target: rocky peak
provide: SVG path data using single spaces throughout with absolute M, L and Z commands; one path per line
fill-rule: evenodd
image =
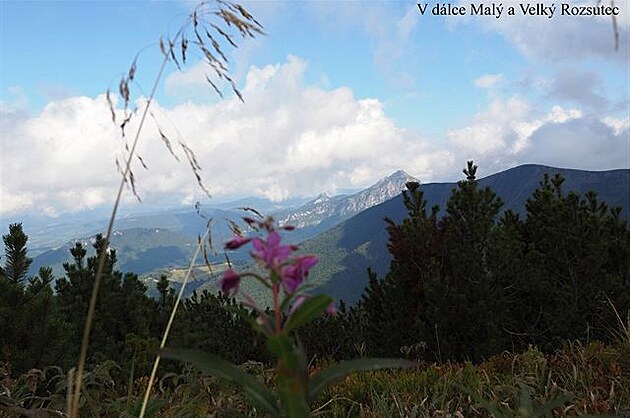
M 326 194 L 328 193 L 320 193 L 312 202 L 311 200 L 310 204 L 318 204 L 326 202 L 330 200 L 330 197 Z
M 405 182 L 418 180 L 401 170 L 399 170 L 380 180 L 370 187 L 355 194 L 331 197 L 324 193 L 320 194 L 313 200 L 281 217 L 279 221 L 281 225 L 288 224 L 298 227 L 317 225 L 326 219 L 336 224 L 366 209 L 384 202 L 400 194 L 405 188 Z
M 413 181 L 417 181 L 419 180 L 402 170 L 399 170 L 382 179 L 370 188 L 376 187 L 380 185 L 387 184 L 401 184 L 404 186 L 406 182 Z

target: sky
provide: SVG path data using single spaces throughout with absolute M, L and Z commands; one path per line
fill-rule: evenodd
M 460 180 L 467 160 L 474 159 L 481 177 L 522 164 L 531 163 L 588 170 L 630 168 L 630 1 L 617 0 L 619 45 L 616 51 L 611 17 L 562 16 L 557 1 L 554 17 L 522 15 L 521 1 L 483 2 L 488 6 L 516 7 L 514 16 L 470 16 L 472 0 L 451 1 L 469 12 L 464 16 L 438 16 L 429 11 L 439 2 L 426 0 L 429 10 L 422 14 L 415 3 L 400 1 L 258 1 L 240 3 L 263 25 L 265 34 L 251 39 L 235 38 L 238 48 L 223 44 L 231 75 L 244 99 L 244 104 L 225 86 L 221 99 L 205 79 L 209 73 L 199 51 L 189 49 L 187 64 L 180 71 L 171 60 L 167 65 L 139 139 L 138 156 L 132 163 L 137 193 L 145 207 L 217 202 L 241 196 L 258 196 L 278 200 L 366 187 L 400 168 L 425 183 Z M 52 217 L 111 207 L 120 180 L 115 161 L 123 161 L 163 58 L 158 40 L 174 36 L 185 23 L 195 3 L 190 1 L 64 1 L 0 0 L 0 217 L 11 220 L 30 214 Z M 136 110 L 123 138 L 112 117 L 105 94 L 109 88 L 114 92 L 137 55 L 137 76 L 131 87 L 130 111 Z M 180 142 L 193 150 L 210 200 L 199 187 Z M 597 0 L 564 0 L 570 7 L 593 6 Z M 118 124 L 123 116 L 123 102 L 119 97 L 114 103 Z M 126 189 L 123 202 L 131 208 L 138 200 Z M 172 141 L 174 158 L 160 138 L 160 130 Z

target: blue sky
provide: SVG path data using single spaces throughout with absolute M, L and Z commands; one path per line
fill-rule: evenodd
M 263 25 L 268 35 L 240 42 L 239 49 L 229 51 L 231 71 L 246 100 L 242 105 L 230 92 L 220 101 L 204 80 L 204 67 L 193 60 L 180 72 L 171 64 L 161 82 L 151 126 L 144 131 L 139 151 L 150 170 L 134 167 L 141 197 L 148 204 L 193 203 L 203 196 L 186 164 L 173 160 L 160 142 L 155 123 L 176 141 L 186 142 L 197 154 L 205 183 L 216 200 L 247 194 L 279 199 L 366 186 L 400 168 L 426 182 L 457 180 L 467 159 L 475 159 L 483 176 L 526 162 L 595 170 L 629 167 L 629 39 L 630 4 L 623 1 L 619 17 L 620 49 L 615 52 L 610 18 L 578 17 L 445 17 L 419 14 L 415 2 L 310 1 L 278 2 L 272 0 L 242 3 Z M 1 216 L 14 216 L 31 211 L 51 216 L 109 205 L 118 180 L 114 160 L 124 157 L 124 141 L 111 122 L 103 92 L 115 87 L 139 50 L 138 85 L 133 85 L 133 104 L 141 109 L 161 60 L 158 44 L 159 36 L 176 32 L 195 3 L 184 1 L 8 1 L 0 2 L 0 131 L 2 176 L 0 180 Z M 572 5 L 590 5 L 595 0 L 573 0 Z M 455 2 L 469 8 L 471 0 Z M 29 176 L 20 174 L 28 166 Z

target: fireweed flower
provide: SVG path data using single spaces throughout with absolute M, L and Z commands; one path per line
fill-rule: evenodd
M 222 292 L 228 296 L 233 290 L 234 292 L 238 291 L 238 287 L 241 279 L 240 275 L 233 270 L 229 269 L 224 272 L 220 282 Z
M 336 312 L 336 308 L 334 304 L 335 303 L 331 303 L 326 309 L 326 313 L 331 316 L 335 316 L 337 311 Z
M 265 240 L 258 238 L 252 239 L 252 246 L 255 248 L 252 254 L 254 258 L 264 263 L 265 267 L 269 268 L 275 271 L 279 271 L 280 266 L 291 254 L 294 248 L 293 246 L 286 246 L 280 245 L 281 238 L 279 233 L 275 231 L 271 231 Z
M 290 294 L 294 293 L 307 277 L 310 269 L 318 263 L 318 257 L 311 255 L 297 257 L 294 263 L 286 266 L 282 269 L 281 276 L 281 280 L 283 288 L 286 294 Z

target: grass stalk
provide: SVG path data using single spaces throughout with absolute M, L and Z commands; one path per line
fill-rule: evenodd
M 144 395 L 142 406 L 139 414 L 139 418 L 143 418 L 145 414 L 153 384 L 161 358 L 161 351 L 165 346 L 173 322 L 180 302 L 183 296 L 184 290 L 192 273 L 196 260 L 206 238 L 210 231 L 207 227 L 204 236 L 199 241 L 194 254 L 193 255 L 190 264 L 175 302 L 165 329 L 160 345 L 158 353 L 156 356 L 148 383 L 148 385 Z
M 165 55 L 148 99 L 128 155 L 122 177 L 108 224 L 105 237 L 105 243 L 99 255 L 99 262 L 93 286 L 85 324 L 83 334 L 79 360 L 77 367 L 73 393 L 69 402 L 71 407 L 68 413 L 69 418 L 78 417 L 79 403 L 82 385 L 82 380 L 86 362 L 90 336 L 93 323 L 97 299 L 102 278 L 108 248 L 111 234 L 127 178 L 130 172 L 130 168 L 145 120 L 167 63 L 169 58 Z
M 181 68 L 175 53 L 176 42 L 181 42 L 181 56 L 182 64 L 186 64 L 186 50 L 189 42 L 184 32 L 188 24 L 192 24 L 192 29 L 195 38 L 191 42 L 203 52 L 206 61 L 215 71 L 219 79 L 227 81 L 238 98 L 242 101 L 243 99 L 234 82 L 227 73 L 227 61 L 217 41 L 206 31 L 206 35 L 212 42 L 211 46 L 207 46 L 197 27 L 205 25 L 205 14 L 202 8 L 209 7 L 210 2 L 201 1 L 173 38 L 168 37 L 168 46 L 160 39 L 160 48 L 164 57 L 148 98 L 126 160 L 121 180 L 106 231 L 103 248 L 100 252 L 98 264 L 83 332 L 80 355 L 73 386 L 68 390 L 68 414 L 70 418 L 78 417 L 79 404 L 90 336 L 93 324 L 96 305 L 111 235 L 125 184 L 128 179 L 135 194 L 131 169 L 131 163 L 136 153 L 136 149 L 146 118 L 167 64 L 171 59 L 180 70 Z M 209 12 L 215 16 L 219 16 L 227 26 L 236 27 L 243 38 L 253 38 L 257 34 L 264 34 L 262 27 L 244 8 L 225 0 L 215 0 L 218 10 Z M 183 150 L 192 168 L 200 187 L 207 193 L 207 189 L 203 186 L 199 173 L 200 167 L 195 158 L 193 151 L 180 141 Z M 128 82 L 132 82 L 136 60 L 130 69 L 126 80 L 121 81 L 120 92 L 124 99 L 126 108 L 129 98 Z M 230 44 L 237 47 L 229 34 L 212 23 L 212 28 Z M 222 98 L 221 91 L 207 75 L 207 80 Z M 115 122 L 115 112 L 108 92 L 108 101 Z M 169 150 L 173 154 L 168 139 L 160 132 Z M 121 128 L 129 121 L 127 117 Z M 165 332 L 164 342 L 169 332 Z M 212 54 L 212 49 L 217 55 Z

